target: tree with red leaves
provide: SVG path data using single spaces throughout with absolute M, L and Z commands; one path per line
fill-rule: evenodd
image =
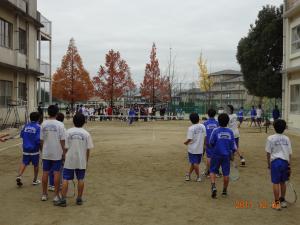
M 92 97 L 94 92 L 94 88 L 88 72 L 85 69 L 83 65 L 82 60 L 75 45 L 74 39 L 72 38 L 69 43 L 67 51 L 62 60 L 61 66 L 57 70 L 53 75 L 52 90 L 53 96 L 58 99 L 66 101 L 70 103 L 73 110 L 74 103 L 80 101 L 85 101 Z
M 171 94 L 171 87 L 170 78 L 167 76 L 165 76 L 160 79 L 159 94 L 159 100 L 163 102 L 167 102 L 170 101 L 171 97 L 172 97 Z
M 160 71 L 158 59 L 156 57 L 156 48 L 155 43 L 153 43 L 151 52 L 150 57 L 150 63 L 146 63 L 145 73 L 143 83 L 141 83 L 141 95 L 147 100 L 151 102 L 154 107 L 156 101 L 159 100 L 159 94 L 161 86 Z
M 110 50 L 106 56 L 106 61 L 105 66 L 101 65 L 98 74 L 93 78 L 93 82 L 95 87 L 95 91 L 96 95 L 104 99 L 105 100 L 110 102 L 110 106 L 113 106 L 114 101 L 123 96 L 126 90 L 131 90 L 135 89 L 135 85 L 131 77 L 130 69 L 125 60 L 121 58 L 120 53 L 113 50 Z

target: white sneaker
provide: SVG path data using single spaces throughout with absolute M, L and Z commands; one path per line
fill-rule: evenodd
M 50 185 L 48 187 L 48 191 L 54 192 L 55 191 L 55 187 Z
M 287 202 L 285 201 L 284 201 L 280 202 L 281 209 L 282 208 L 287 208 Z
M 196 180 L 196 182 L 202 182 L 201 176 L 200 178 L 199 176 Z
M 37 185 L 41 183 L 41 181 L 37 179 L 38 180 L 34 180 L 32 183 L 32 185 Z
M 190 181 L 190 175 L 188 174 L 186 174 L 185 179 L 185 181 Z
M 55 196 L 53 200 L 53 202 L 57 202 L 60 201 L 60 197 L 59 196 Z
M 41 201 L 47 201 L 48 200 L 48 196 L 43 194 L 41 198 Z

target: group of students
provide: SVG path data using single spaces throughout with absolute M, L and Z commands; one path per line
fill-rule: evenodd
M 205 175 L 211 178 L 211 198 L 217 198 L 216 178 L 221 168 L 223 176 L 223 185 L 222 196 L 226 197 L 228 193 L 227 191 L 229 182 L 230 166 L 230 161 L 233 160 L 235 155 L 240 156 L 241 166 L 245 166 L 245 160 L 239 149 L 239 139 L 240 135 L 238 127 L 239 122 L 236 114 L 233 114 L 234 110 L 233 105 L 227 105 L 227 113 L 219 113 L 217 121 L 215 118 L 217 112 L 213 109 L 209 109 L 208 112 L 209 119 L 200 124 L 199 114 L 195 113 L 190 114 L 190 120 L 192 124 L 188 129 L 187 134 L 187 138 L 184 144 L 188 146 L 188 157 L 190 165 L 189 171 L 186 175 L 185 180 L 190 182 L 193 171 L 195 171 L 197 177 L 195 181 L 202 182 L 200 174 L 199 166 L 205 151 L 207 160 Z M 273 123 L 276 134 L 269 136 L 267 139 L 265 150 L 267 153 L 267 165 L 270 170 L 271 176 L 271 180 L 273 184 L 274 202 L 271 207 L 278 210 L 288 207 L 285 198 L 286 187 L 285 183 L 289 178 L 291 170 L 290 165 L 292 150 L 289 138 L 283 134 L 286 128 L 286 121 L 277 118 Z
M 261 105 L 259 104 L 256 108 L 254 105 L 251 107 L 250 114 L 250 125 L 248 126 L 252 127 L 252 125 L 261 127 L 262 123 L 264 119 L 263 117 L 264 115 L 264 110 L 263 110 Z M 280 112 L 277 105 L 276 104 L 274 108 L 272 111 L 272 117 L 273 121 L 274 121 L 280 118 Z M 237 113 L 237 115 L 240 125 L 243 123 L 244 119 L 244 109 L 242 106 Z
M 66 198 L 68 187 L 68 181 L 73 180 L 75 174 L 78 181 L 78 193 L 75 204 L 80 205 L 83 203 L 82 198 L 84 187 L 84 180 L 90 151 L 93 147 L 93 142 L 91 136 L 83 127 L 85 123 L 85 116 L 80 113 L 75 114 L 73 118 L 74 127 L 66 130 L 63 123 L 64 115 L 60 113 L 58 107 L 54 105 L 50 105 L 48 108 L 48 119 L 39 124 L 40 115 L 37 111 L 30 114 L 30 123 L 26 124 L 22 130 L 20 135 L 23 140 L 23 154 L 22 161 L 16 181 L 20 188 L 23 184 L 22 176 L 27 166 L 31 163 L 34 167 L 34 176 L 32 184 L 37 185 L 41 183 L 38 179 L 40 152 L 41 154 L 43 171 L 42 180 L 42 192 L 41 201 L 48 201 L 48 189 L 54 191 L 55 195 L 53 201 L 55 206 L 61 206 L 65 207 L 67 205 Z M 48 178 L 50 181 L 50 186 L 48 186 Z

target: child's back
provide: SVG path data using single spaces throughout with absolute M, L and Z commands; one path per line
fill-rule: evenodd
M 203 149 L 204 141 L 206 134 L 205 126 L 202 124 L 193 124 L 188 128 L 187 139 L 188 139 L 192 140 L 190 144 L 188 146 L 188 152 L 192 153 L 193 154 L 201 154 L 203 153 Z
M 65 139 L 64 136 L 65 136 L 64 127 L 63 123 L 54 119 L 50 120 L 47 120 L 42 123 L 41 128 L 41 140 L 43 140 L 43 152 L 42 150 L 43 155 L 43 159 L 56 160 L 61 160 L 63 152 L 63 150 L 60 141 Z
M 28 153 L 39 152 L 40 138 L 40 127 L 38 123 L 36 122 L 31 122 L 26 125 L 25 126 L 21 132 L 21 137 L 23 140 L 23 151 Z
M 215 129 L 212 134 L 210 140 L 210 145 L 215 148 L 214 149 L 213 154 L 217 156 L 228 156 L 232 154 L 236 147 L 235 146 L 234 136 L 233 132 L 230 128 L 224 127 L 220 127 L 216 129 Z
M 66 141 L 65 143 L 68 150 L 66 154 L 66 157 L 64 167 L 70 169 L 86 169 L 87 157 L 87 150 L 93 148 L 93 144 L 92 142 L 91 135 L 84 128 L 74 127 L 69 129 L 68 129 L 66 133 Z
M 206 144 L 208 148 L 210 138 L 213 131 L 215 129 L 219 127 L 218 121 L 214 118 L 209 118 L 208 120 L 204 122 L 204 125 L 206 129 Z
M 288 161 L 289 161 L 289 157 L 292 152 L 290 151 L 292 151 L 290 139 L 285 135 L 276 133 L 277 134 L 272 135 L 267 138 L 266 149 L 271 155 L 271 161 L 275 160 L 276 159 L 282 159 Z

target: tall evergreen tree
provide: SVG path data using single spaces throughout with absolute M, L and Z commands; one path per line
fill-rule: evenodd
M 282 91 L 282 80 L 281 75 L 283 51 L 283 22 L 282 18 L 283 10 L 282 6 L 278 7 L 266 5 L 258 14 L 258 17 L 254 25 L 251 25 L 247 37 L 242 38 L 239 42 L 237 49 L 237 58 L 244 76 L 244 82 L 245 86 L 251 94 L 262 98 L 263 97 L 277 98 L 281 97 Z

